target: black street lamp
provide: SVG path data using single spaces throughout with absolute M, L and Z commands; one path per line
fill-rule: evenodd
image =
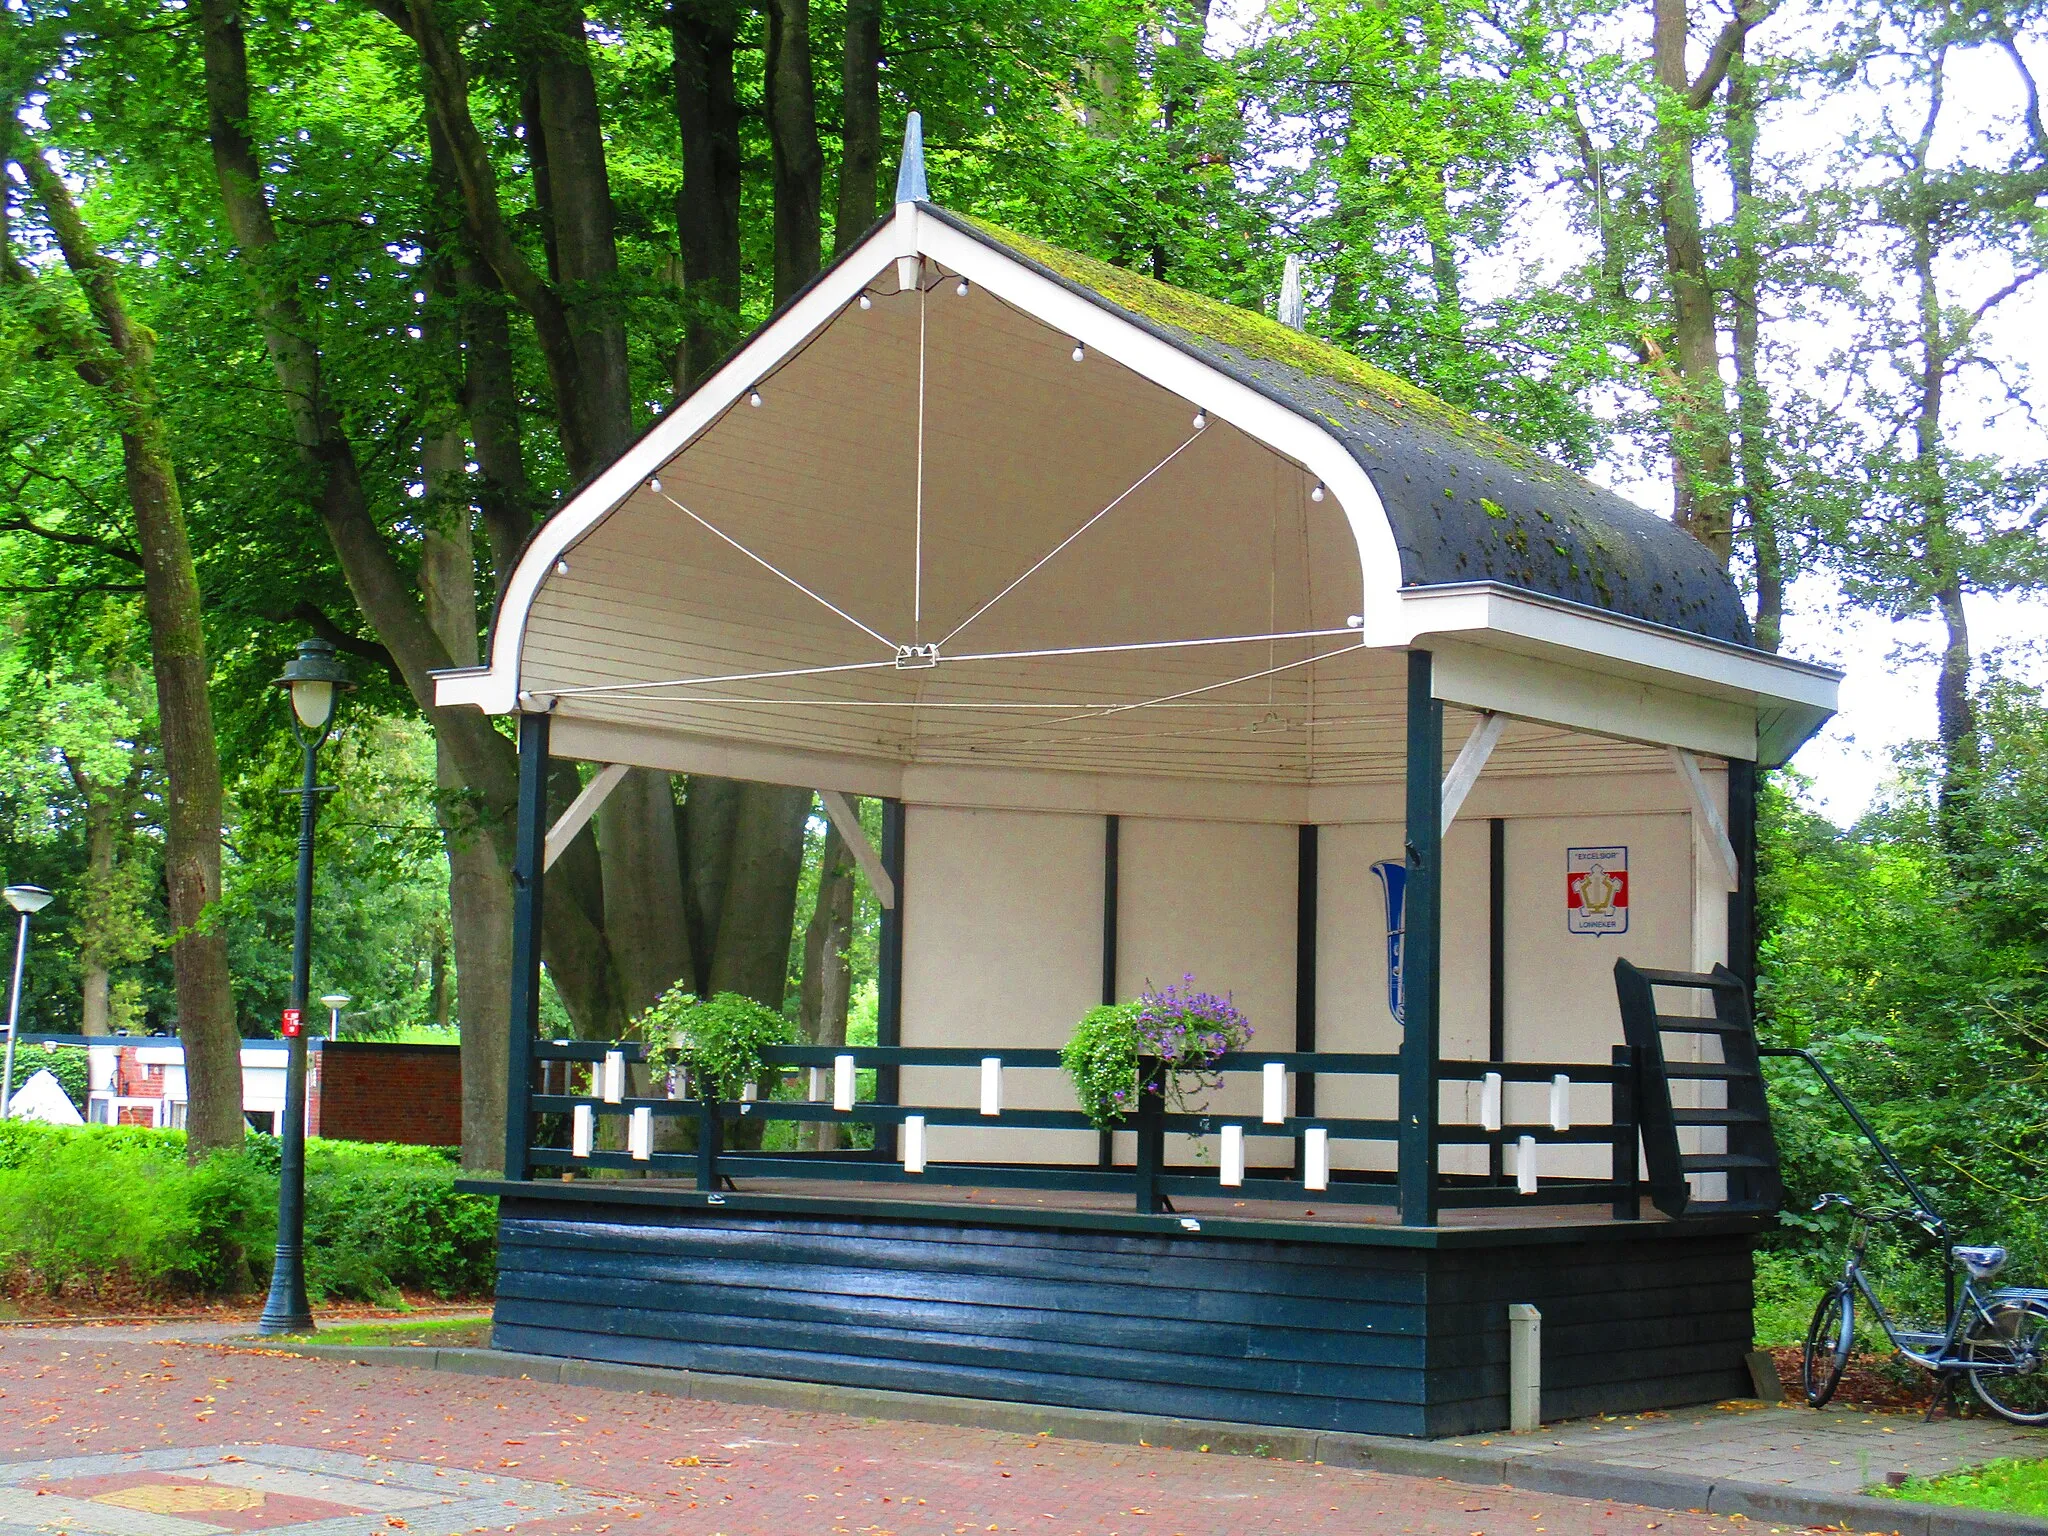
M 272 1281 L 257 1331 L 265 1335 L 311 1331 L 313 1326 L 305 1285 L 303 1245 L 304 1223 L 305 1097 L 307 1050 L 302 1021 L 309 994 L 314 832 L 318 795 L 327 791 L 317 784 L 317 753 L 330 731 L 339 692 L 352 685 L 333 644 L 316 638 L 300 642 L 295 656 L 275 684 L 289 691 L 294 731 L 304 753 L 299 843 L 291 995 L 282 1023 L 289 1044 L 286 1091 L 281 1134 L 279 1217 Z

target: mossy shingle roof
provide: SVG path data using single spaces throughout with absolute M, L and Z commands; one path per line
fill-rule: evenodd
M 995 247 L 1321 425 L 1346 446 L 1370 478 L 1392 524 L 1406 586 L 1495 581 L 1724 641 L 1750 644 L 1749 622 L 1735 586 L 1705 547 L 1664 519 L 1542 457 L 1434 396 L 1327 343 L 1268 318 L 926 203 L 926 212 Z

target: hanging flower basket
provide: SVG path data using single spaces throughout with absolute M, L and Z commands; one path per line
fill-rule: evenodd
M 1156 992 L 1149 986 L 1132 1002 L 1096 1007 L 1083 1017 L 1062 1053 L 1062 1064 L 1073 1083 L 1078 1103 L 1097 1127 L 1108 1130 L 1138 1107 L 1140 1057 L 1157 1058 L 1161 1077 L 1148 1091 L 1159 1092 L 1175 1111 L 1200 1112 L 1199 1098 L 1221 1084 L 1213 1069 L 1223 1055 L 1246 1047 L 1254 1028 L 1229 997 L 1198 991 L 1190 974 L 1178 985 Z
M 795 1043 L 795 1027 L 779 1013 L 744 995 L 725 991 L 705 1000 L 697 997 L 677 983 L 635 1021 L 633 1029 L 645 1043 L 649 1076 L 659 1084 L 683 1070 L 695 1077 L 700 1092 L 707 1086 L 716 1098 L 737 1102 L 750 1083 L 762 1097 L 769 1097 L 782 1069 L 765 1064 L 764 1050 Z

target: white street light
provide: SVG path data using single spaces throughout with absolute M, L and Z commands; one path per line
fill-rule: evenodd
M 330 1012 L 330 1030 L 328 1038 L 332 1040 L 338 1039 L 338 1031 L 341 1012 L 353 1000 L 349 994 L 337 992 L 321 996 L 319 1000 Z
M 17 952 L 13 969 L 4 1058 L 4 1068 L 0 1068 L 0 1119 L 7 1118 L 11 1105 L 12 1075 L 16 1045 L 20 999 L 31 915 L 46 907 L 54 898 L 53 893 L 41 887 L 26 884 L 8 886 L 0 893 L 21 918 L 18 933 Z

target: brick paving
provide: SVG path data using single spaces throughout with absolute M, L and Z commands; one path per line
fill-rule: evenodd
M 212 1536 L 248 1530 L 303 1536 L 456 1536 L 492 1528 L 542 1536 L 959 1536 L 972 1532 L 1044 1533 L 1048 1536 L 1238 1536 L 1242 1533 L 1415 1533 L 1419 1536 L 1687 1536 L 1775 1529 L 1756 1521 L 1294 1463 L 797 1412 L 285 1356 L 140 1329 L 11 1329 L 0 1335 L 0 1490 L 0 1536 Z M 260 1507 L 220 1490 L 265 1493 Z

